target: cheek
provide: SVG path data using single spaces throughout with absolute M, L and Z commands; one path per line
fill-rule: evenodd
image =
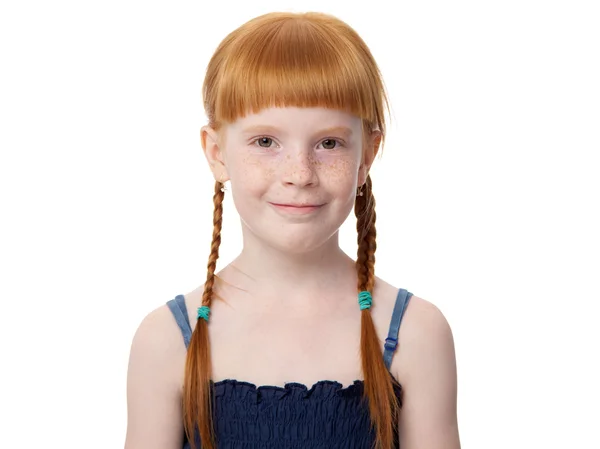
M 352 189 L 356 182 L 358 174 L 359 161 L 351 157 L 341 157 L 337 158 L 333 157 L 328 157 L 317 162 L 321 181 L 324 182 L 340 191 L 348 189 Z
M 276 173 L 276 165 L 272 159 L 258 157 L 254 155 L 245 155 L 236 159 L 235 162 L 230 164 L 229 169 L 229 174 L 232 181 L 232 188 L 235 183 L 236 188 L 254 192 L 259 191 L 269 185 Z

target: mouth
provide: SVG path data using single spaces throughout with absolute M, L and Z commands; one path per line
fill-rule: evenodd
M 290 204 L 272 203 L 268 203 L 278 210 L 289 213 L 294 214 L 307 214 L 318 210 L 325 204 Z

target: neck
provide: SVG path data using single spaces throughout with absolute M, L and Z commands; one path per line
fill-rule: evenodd
M 348 284 L 349 276 L 354 284 L 354 261 L 339 247 L 337 231 L 329 240 L 322 245 L 310 251 L 295 253 L 272 247 L 256 239 L 244 239 L 244 246 L 242 251 L 232 264 L 235 269 L 243 274 L 255 288 L 277 294 L 286 293 L 288 297 L 295 296 L 301 296 L 335 289 Z

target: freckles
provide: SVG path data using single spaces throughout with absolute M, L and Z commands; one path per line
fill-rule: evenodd
M 269 167 L 264 170 L 264 177 L 269 179 L 275 176 L 275 169 L 271 167 Z
M 329 162 L 325 162 L 321 161 L 319 164 L 322 169 L 323 174 L 329 179 L 334 182 L 347 182 L 352 179 L 355 174 L 358 170 L 357 164 L 353 161 L 349 159 L 339 159 Z
M 238 171 L 242 177 L 249 181 L 254 182 L 264 181 L 266 179 L 273 177 L 275 174 L 274 162 L 264 158 L 256 157 L 251 155 L 247 155 L 242 158 Z
M 242 158 L 241 163 L 242 164 L 240 165 L 249 167 L 252 166 L 259 166 L 261 161 L 257 158 L 252 156 L 252 155 L 247 154 Z

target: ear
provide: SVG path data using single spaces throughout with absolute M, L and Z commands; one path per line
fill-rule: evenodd
M 219 133 L 209 126 L 203 126 L 201 129 L 201 144 L 206 158 L 210 168 L 216 181 L 224 183 L 230 179 L 226 168 L 222 146 L 223 139 L 221 139 Z
M 367 138 L 364 147 L 361 164 L 359 168 L 358 179 L 358 185 L 361 186 L 366 182 L 369 171 L 379 150 L 382 138 L 382 133 L 377 130 L 371 133 Z

